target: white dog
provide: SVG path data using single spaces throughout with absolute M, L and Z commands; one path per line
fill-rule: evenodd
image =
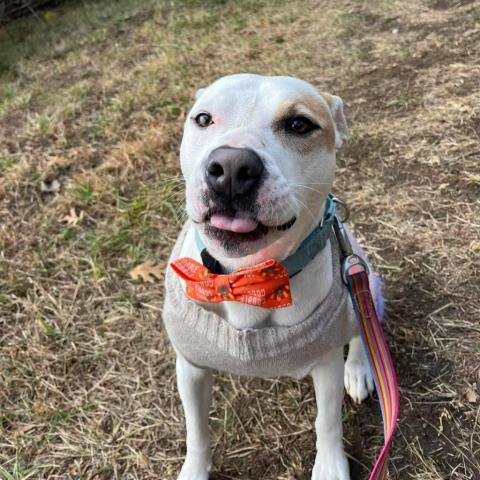
M 177 380 L 186 419 L 187 457 L 178 478 L 182 480 L 207 480 L 211 466 L 208 421 L 213 369 L 251 376 L 288 376 L 299 378 L 310 375 L 313 379 L 318 410 L 316 421 L 317 453 L 312 475 L 313 480 L 348 480 L 348 463 L 343 449 L 341 411 L 344 384 L 353 400 L 360 402 L 373 390 L 373 380 L 358 332 L 351 303 L 340 276 L 338 246 L 332 232 L 327 210 L 332 206 L 328 196 L 334 179 L 336 149 L 348 135 L 341 98 L 318 91 L 308 83 L 291 77 L 264 77 L 247 73 L 223 77 L 197 93 L 196 101 L 186 120 L 181 150 L 181 167 L 186 183 L 186 204 L 189 218 L 175 246 L 171 260 L 189 258 L 203 264 L 216 274 L 223 274 L 274 259 L 286 266 L 290 279 L 283 296 L 291 293 L 291 304 L 287 301 L 279 308 L 263 308 L 255 295 L 264 292 L 263 287 L 246 294 L 246 304 L 232 300 L 229 284 L 223 301 L 194 299 L 185 281 L 198 272 L 193 264 L 167 269 L 165 305 L 163 315 L 168 334 L 177 354 Z M 378 283 L 371 272 L 370 278 L 376 300 Z M 344 366 L 343 348 L 349 342 L 348 357 Z M 364 255 L 349 232 L 356 253 Z M 209 296 L 201 286 L 196 294 Z M 314 246 L 304 247 L 314 237 Z

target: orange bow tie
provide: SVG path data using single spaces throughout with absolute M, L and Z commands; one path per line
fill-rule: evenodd
M 235 301 L 243 303 L 272 309 L 285 307 L 292 304 L 288 272 L 284 266 L 272 259 L 252 267 L 242 268 L 230 274 L 223 275 L 211 273 L 206 267 L 189 257 L 178 259 L 171 263 L 171 267 L 180 277 L 186 281 L 186 290 L 187 296 L 194 300 L 209 303 L 218 303 L 224 301 Z

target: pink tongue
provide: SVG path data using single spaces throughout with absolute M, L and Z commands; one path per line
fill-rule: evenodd
M 237 233 L 248 233 L 255 230 L 259 223 L 251 218 L 245 217 L 239 217 L 237 216 L 233 217 L 223 214 L 215 214 L 211 216 L 210 221 L 211 225 L 218 229 L 230 231 Z

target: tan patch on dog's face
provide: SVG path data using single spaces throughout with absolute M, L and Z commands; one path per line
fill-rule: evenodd
M 322 98 L 307 94 L 299 96 L 297 99 L 286 101 L 280 104 L 275 113 L 272 125 L 275 132 L 286 145 L 297 150 L 301 153 L 307 153 L 316 149 L 325 148 L 330 152 L 335 152 L 335 128 L 330 110 L 329 111 L 328 100 L 322 100 Z M 297 116 L 305 117 L 320 127 L 305 135 L 301 135 L 290 133 L 285 130 L 286 121 Z

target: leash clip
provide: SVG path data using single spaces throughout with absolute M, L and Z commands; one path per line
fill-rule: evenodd
M 368 267 L 365 261 L 358 255 L 354 253 L 351 243 L 343 225 L 343 221 L 335 214 L 334 223 L 334 230 L 340 249 L 342 256 L 342 279 L 345 284 L 348 285 L 348 277 L 363 271 L 369 273 Z
M 342 215 L 338 217 L 341 222 L 342 223 L 346 222 L 349 219 L 350 215 L 350 210 L 346 202 L 338 197 L 334 195 L 332 195 L 331 200 L 338 206 L 339 206 L 342 211 Z
M 368 276 L 369 271 L 368 267 L 365 261 L 359 256 L 355 254 L 353 254 L 344 258 L 342 262 L 342 278 L 344 283 L 348 286 L 348 278 L 358 273 L 365 272 Z

